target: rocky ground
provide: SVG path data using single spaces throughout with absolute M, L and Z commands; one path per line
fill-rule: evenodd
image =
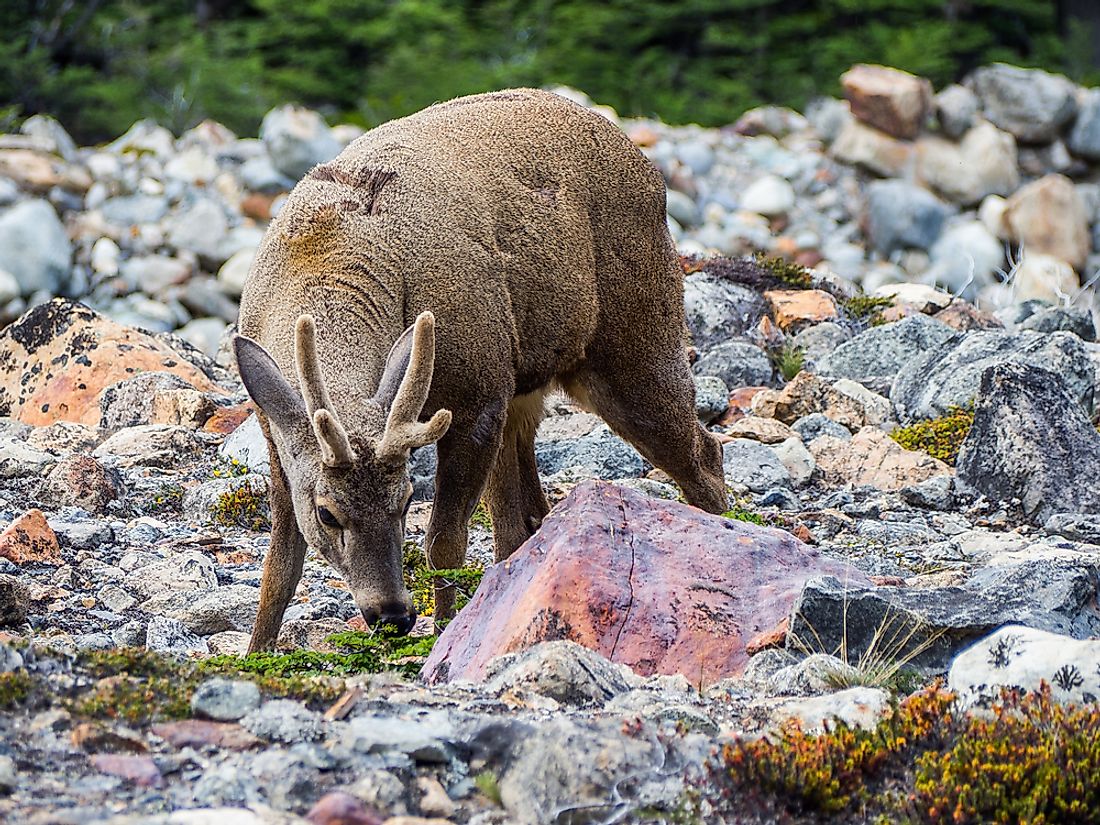
M 752 780 L 778 796 L 733 811 L 720 792 L 745 790 L 723 746 L 780 730 L 786 719 L 820 732 L 831 718 L 870 727 L 903 696 L 945 673 L 961 704 L 989 705 L 1000 685 L 1051 686 L 1053 702 L 1095 703 L 1100 559 L 1100 364 L 1093 279 L 1100 270 L 1100 93 L 1041 72 L 993 66 L 936 95 L 920 78 L 863 66 L 844 77 L 848 101 L 821 101 L 805 115 L 773 108 L 752 111 L 724 131 L 629 121 L 621 125 L 667 177 L 670 223 L 684 256 L 686 309 L 700 418 L 723 440 L 731 513 L 713 518 L 676 503 L 677 489 L 597 419 L 555 398 L 536 443 L 540 469 L 556 510 L 512 562 L 461 582 L 473 600 L 435 643 L 425 619 L 413 644 L 367 637 L 345 585 L 312 554 L 279 641 L 284 655 L 244 660 L 266 546 L 266 451 L 224 346 L 254 247 L 292 182 L 356 135 L 300 108 L 272 111 L 255 141 L 208 122 L 179 137 L 143 122 L 106 147 L 77 148 L 57 123 L 37 116 L 0 146 L 0 410 L 0 623 L 0 818 L 23 822 L 445 822 L 798 821 L 820 809 L 782 801 L 785 784 Z M 427 599 L 418 547 L 431 505 L 432 452 L 414 456 L 415 503 L 408 521 L 410 583 Z M 492 526 L 475 514 L 469 561 L 488 566 Z M 845 808 L 837 821 L 864 821 L 869 809 Z M 906 815 L 931 822 L 931 801 Z

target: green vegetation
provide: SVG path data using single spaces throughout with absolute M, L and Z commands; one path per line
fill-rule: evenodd
M 974 417 L 973 406 L 967 407 L 951 407 L 948 413 L 939 418 L 926 421 L 921 421 L 909 426 L 896 428 L 890 434 L 891 438 L 907 449 L 922 451 L 954 467 L 960 449 L 973 423 Z
M 925 75 L 939 88 L 977 66 L 996 60 L 1060 70 L 1080 81 L 1096 82 L 1095 13 L 1080 4 L 1077 11 L 1043 0 L 975 0 L 945 3 L 940 0 L 684 0 L 679 3 L 566 0 L 304 0 L 294 3 L 266 0 L 192 2 L 188 0 L 12 0 L 0 5 L 0 23 L 6 35 L 0 53 L 0 127 L 37 112 L 53 113 L 83 142 L 113 138 L 139 117 L 152 117 L 178 132 L 210 116 L 242 134 L 255 134 L 262 114 L 274 105 L 291 100 L 323 109 L 331 118 L 371 125 L 456 95 L 509 86 L 560 83 L 576 86 L 627 115 L 655 115 L 674 123 L 728 124 L 747 108 L 769 102 L 802 107 L 817 94 L 839 94 L 839 75 L 856 62 L 880 62 Z
M 503 805 L 498 779 L 491 771 L 485 770 L 474 776 L 473 781 L 479 792 L 499 807 Z
M 431 570 L 421 548 L 413 542 L 405 542 L 403 558 L 403 575 L 406 586 L 412 595 L 413 605 L 418 615 L 433 615 L 435 606 L 434 593 L 436 579 L 442 584 L 456 587 L 455 610 L 460 610 L 470 601 L 480 582 L 485 570 L 479 567 Z M 479 516 L 476 510 L 471 522 Z
M 775 737 L 726 744 L 712 772 L 712 786 L 703 791 L 719 813 L 776 812 L 777 819 L 807 821 L 918 823 L 1041 823 L 1053 825 L 1090 821 L 1100 803 L 1100 712 L 1094 704 L 1081 708 L 1056 704 L 1047 685 L 1038 693 L 1025 696 L 1007 693 L 988 716 L 960 714 L 952 695 L 935 686 L 901 702 L 873 731 L 861 731 L 842 725 L 820 736 L 806 734 L 790 723 Z
M 762 252 L 756 252 L 753 257 L 754 262 L 768 274 L 787 287 L 793 289 L 808 289 L 812 287 L 813 280 L 811 271 L 805 267 L 777 256 L 769 256 Z
M 787 342 L 780 348 L 769 353 L 774 368 L 785 381 L 790 381 L 803 370 L 805 359 L 805 353 L 803 348 Z
M 270 522 L 267 492 L 262 486 L 250 480 L 236 486 L 231 490 L 221 494 L 213 506 L 211 516 L 214 522 L 224 527 L 239 527 L 254 531 L 270 530 Z
M 894 299 L 887 297 L 874 297 L 861 294 L 847 299 L 843 299 L 840 303 L 849 316 L 853 319 L 871 326 L 878 326 L 885 322 L 881 311 L 894 305 Z
M 234 458 L 226 460 L 222 457 L 211 472 L 211 476 L 215 478 L 228 478 L 241 477 L 249 474 L 251 471 L 249 467 L 238 460 Z
M 764 526 L 768 526 L 768 520 L 762 515 L 751 510 L 735 501 L 731 509 L 722 514 L 723 517 Z
M 185 491 L 182 486 L 172 483 L 167 483 L 160 486 L 143 509 L 145 513 L 150 515 L 171 512 L 180 512 Z
M 26 671 L 18 670 L 0 673 L 0 709 L 11 709 L 25 701 L 30 695 L 34 686 L 34 680 Z

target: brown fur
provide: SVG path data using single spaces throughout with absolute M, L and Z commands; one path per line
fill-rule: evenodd
M 401 507 L 408 488 L 407 448 L 439 437 L 435 502 L 425 544 L 433 568 L 459 567 L 464 563 L 468 519 L 486 486 L 498 560 L 505 558 L 535 530 L 548 510 L 534 463 L 533 438 L 548 388 L 560 386 L 599 415 L 681 485 L 689 502 L 717 513 L 726 507 L 720 447 L 695 419 L 692 381 L 682 346 L 682 272 L 665 224 L 664 181 L 621 131 L 599 116 L 550 93 L 522 89 L 451 100 L 369 132 L 297 184 L 261 245 L 241 302 L 240 332 L 264 348 L 237 350 L 243 377 L 262 411 L 273 462 L 273 535 L 252 649 L 270 646 L 301 569 L 302 535 L 346 576 L 365 616 L 396 615 L 409 604 L 400 579 Z M 316 318 L 316 380 L 298 342 L 302 315 Z M 343 526 L 333 533 L 317 523 L 321 501 Z M 427 352 L 431 322 L 412 322 L 427 310 L 434 314 L 435 345 Z M 437 615 L 453 611 L 450 592 L 437 593 Z M 344 442 L 355 458 L 350 466 L 332 464 Z

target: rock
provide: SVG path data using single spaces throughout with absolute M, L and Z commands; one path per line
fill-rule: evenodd
M 1025 69 L 998 63 L 977 69 L 968 79 L 967 85 L 974 91 L 981 103 L 984 117 L 1000 128 L 1011 133 L 1019 140 L 1029 143 L 1049 143 L 1073 117 L 1077 110 L 1074 85 L 1064 77 L 1036 69 Z
M 60 419 L 95 426 L 100 422 L 99 395 L 108 387 L 143 371 L 164 371 L 173 373 L 201 392 L 221 392 L 215 383 L 181 354 L 154 337 L 111 321 L 82 305 L 63 299 L 56 299 L 37 306 L 0 332 L 0 413 L 35 426 L 48 425 Z
M 100 521 L 90 520 L 68 521 L 58 517 L 49 519 L 48 524 L 60 541 L 61 546 L 76 550 L 93 551 L 111 543 L 115 537 L 110 526 Z
M 240 723 L 245 729 L 264 740 L 292 744 L 296 742 L 310 741 L 322 738 L 324 731 L 324 721 L 320 713 L 308 709 L 298 702 L 286 699 L 274 699 L 265 702 L 242 718 Z
M 33 508 L 14 519 L 0 534 L 0 557 L 20 566 L 35 563 L 41 563 L 55 566 L 62 563 L 59 543 L 56 535 L 48 524 L 42 510 Z
M 259 588 L 242 584 L 233 584 L 218 587 L 207 592 L 170 592 L 157 594 L 140 606 L 147 613 L 165 616 L 181 621 L 189 631 L 203 636 L 231 630 L 242 632 L 251 631 L 254 624 L 259 602 Z
M 882 490 L 899 490 L 935 476 L 950 474 L 952 469 L 942 462 L 924 453 L 906 450 L 876 427 L 863 427 L 848 441 L 825 435 L 812 440 L 808 447 L 815 460 L 823 482 L 832 486 L 853 485 L 869 485 Z
M 775 418 L 787 424 L 812 413 L 819 412 L 852 431 L 867 424 L 879 424 L 889 419 L 889 404 L 885 400 L 849 381 L 839 388 L 804 370 L 770 399 L 760 393 L 753 400 L 753 412 L 758 415 Z
M 64 228 L 53 207 L 46 200 L 26 200 L 0 213 L 0 269 L 10 273 L 19 285 L 20 294 L 26 296 L 41 291 L 56 293 L 69 281 L 72 249 Z
M 176 467 L 182 458 L 195 456 L 201 451 L 201 443 L 197 441 L 193 431 L 189 427 L 155 424 L 123 428 L 105 441 L 93 452 L 93 456 L 111 465 L 125 468 L 134 467 Z
M 961 332 L 968 332 L 975 329 L 996 329 L 1003 328 L 1003 324 L 992 314 L 978 309 L 972 304 L 967 301 L 956 298 L 947 308 L 935 314 L 934 318 Z
M 218 283 L 227 294 L 235 298 L 240 298 L 255 256 L 256 249 L 241 249 L 233 254 L 221 267 L 217 274 Z
M 797 434 L 806 445 L 822 435 L 828 435 L 841 440 L 851 440 L 851 432 L 845 427 L 821 413 L 811 413 L 795 420 L 791 425 L 791 429 Z
M 902 367 L 918 356 L 952 338 L 957 333 L 948 326 L 925 315 L 914 315 L 895 322 L 869 328 L 835 350 L 818 364 L 818 372 L 824 376 L 848 378 L 855 381 L 889 385 Z
M 772 365 L 766 353 L 758 347 L 746 341 L 738 340 L 730 340 L 709 348 L 692 366 L 693 372 L 699 376 L 713 376 L 719 378 L 728 387 L 738 387 L 767 385 L 772 381 L 773 371 Z
M 801 487 L 809 482 L 816 467 L 816 463 L 812 455 L 803 444 L 799 437 L 793 435 L 771 448 L 790 475 L 792 483 L 797 487 Z
M 1049 306 L 1040 308 L 1017 325 L 1019 329 L 1046 333 L 1060 331 L 1071 332 L 1087 342 L 1095 342 L 1098 336 L 1092 313 L 1084 308 Z
M 829 293 L 814 289 L 804 290 L 771 290 L 764 292 L 764 297 L 770 305 L 777 324 L 786 332 L 805 325 L 836 319 L 838 315 L 836 301 Z
M 168 200 L 160 195 L 135 194 L 133 195 L 110 198 L 101 205 L 100 210 L 105 221 L 123 228 L 132 228 L 138 226 L 157 223 L 166 215 L 168 208 Z
M 766 306 L 760 295 L 753 289 L 703 272 L 687 277 L 684 282 L 684 301 L 686 320 L 694 345 L 704 351 L 751 330 L 766 313 Z
M 218 587 L 218 581 L 213 562 L 209 557 L 198 551 L 186 551 L 132 570 L 127 577 L 127 587 L 144 599 L 152 598 L 161 594 L 175 595 L 182 592 L 209 591 Z
M 741 195 L 740 208 L 768 217 L 774 217 L 786 214 L 794 208 L 796 200 L 795 190 L 788 181 L 774 175 L 764 175 L 748 186 Z
M 590 432 L 578 438 L 551 441 L 536 438 L 535 451 L 539 472 L 543 475 L 550 475 L 571 468 L 578 468 L 583 475 L 603 479 L 616 479 L 642 476 L 646 469 L 645 461 L 635 449 L 616 435 L 605 425 L 601 424 Z
M 1064 261 L 1055 257 L 1039 253 L 1025 251 L 1012 272 L 1012 294 L 1015 300 L 1023 302 L 1035 300 L 1048 303 L 1058 303 L 1077 292 L 1079 288 L 1078 277 L 1071 266 Z
M 1096 634 L 1100 619 L 1095 606 L 1096 586 L 1090 565 L 1043 558 L 982 569 L 962 586 L 932 587 L 869 587 L 847 583 L 829 576 L 808 581 L 793 610 L 787 646 L 794 649 L 830 652 L 845 648 L 848 662 L 865 661 L 905 662 L 926 673 L 943 672 L 958 652 L 1002 625 L 1015 623 L 1081 638 Z
M 15 762 L 11 756 L 0 756 L 0 795 L 6 795 L 11 793 L 19 784 L 19 776 Z
M 965 206 L 976 205 L 990 194 L 1009 195 L 1019 186 L 1017 147 L 1012 135 L 985 121 L 981 121 L 964 134 L 958 144 L 932 135 L 923 137 L 916 144 L 917 178 L 951 202 Z
M 758 441 L 764 444 L 778 444 L 795 435 L 793 430 L 778 420 L 750 415 L 738 419 L 726 428 L 726 434 L 735 438 L 743 438 Z
M 897 177 L 903 175 L 912 164 L 914 159 L 913 144 L 895 139 L 876 129 L 867 126 L 851 118 L 844 123 L 831 147 L 831 152 L 837 160 L 850 165 L 863 167 L 878 175 L 886 177 Z
M 1008 505 L 1017 501 L 1024 516 L 1042 524 L 1055 513 L 1100 513 L 1100 487 L 1081 481 L 1100 477 L 1100 436 L 1085 415 L 1076 397 L 1069 392 L 1058 374 L 1031 364 L 1007 362 L 992 365 L 982 372 L 975 408 L 975 420 L 961 448 L 956 465 L 960 479 L 991 499 Z
M 31 595 L 28 587 L 15 576 L 0 573 L 0 627 L 17 627 L 25 623 L 31 604 Z M 9 668 L 0 667 L 0 672 L 6 672 Z M 5 657 L 0 656 L 0 661 Z
M 227 257 L 220 253 L 229 231 L 228 221 L 224 209 L 211 199 L 203 197 L 199 199 L 186 211 L 176 217 L 172 223 L 167 239 L 170 245 L 181 251 L 188 250 L 209 261 L 220 263 Z
M 261 699 L 259 689 L 254 682 L 219 678 L 213 678 L 205 681 L 195 689 L 191 699 L 191 710 L 198 717 L 224 722 L 234 722 L 259 707 Z
M 909 504 L 914 506 L 937 511 L 946 511 L 951 509 L 955 506 L 954 479 L 950 476 L 942 475 L 933 477 L 908 487 L 902 488 L 901 493 L 902 498 Z
M 1076 155 L 1091 161 L 1100 161 L 1100 88 L 1091 88 L 1082 92 L 1079 98 L 1079 111 L 1068 139 L 1068 149 Z
M 790 474 L 773 450 L 756 441 L 742 438 L 736 438 L 723 445 L 723 464 L 726 482 L 735 485 L 743 485 L 754 492 L 762 493 L 775 487 L 788 487 L 791 483 Z
M 896 138 L 911 139 L 919 133 L 931 108 L 932 88 L 928 80 L 903 71 L 878 65 L 857 64 L 840 76 L 841 83 L 853 115 L 859 120 Z
M 183 390 L 195 391 L 193 387 L 177 375 L 169 372 L 154 371 L 127 378 L 103 389 L 99 403 L 101 414 L 98 426 L 102 429 L 111 430 L 154 423 L 153 418 L 154 399 L 159 393 Z
M 147 255 L 130 258 L 121 265 L 120 270 L 122 276 L 128 284 L 150 296 L 162 296 L 170 287 L 178 285 L 186 281 L 192 273 L 192 266 L 190 262 L 162 255 Z
M 790 108 L 772 105 L 766 105 L 753 108 L 743 113 L 733 124 L 733 131 L 741 135 L 752 137 L 760 135 L 770 135 L 778 138 L 807 129 L 810 125 L 806 117 Z
M 164 783 L 163 777 L 155 762 L 150 756 L 143 754 L 92 754 L 89 759 L 93 767 L 101 772 L 120 777 L 143 787 L 161 787 Z
M 398 718 L 379 715 L 364 715 L 350 719 L 341 731 L 341 744 L 354 751 L 367 754 L 379 754 L 392 753 L 403 754 L 420 764 L 441 764 L 449 761 L 454 750 L 452 741 L 456 734 L 449 718 L 439 711 L 420 714 L 418 718 Z
M 811 735 L 820 735 L 835 729 L 837 722 L 852 729 L 873 730 L 890 710 L 894 699 L 888 691 L 874 687 L 856 686 L 825 695 L 784 702 L 772 711 L 773 723 L 796 722 L 801 730 Z
M 31 476 L 37 477 L 41 475 L 57 461 L 56 456 L 9 436 L 0 436 L 0 478 L 10 479 Z
M 269 475 L 270 471 L 268 448 L 258 420 L 253 413 L 225 439 L 218 452 L 223 458 L 234 459 L 254 472 Z
M 1005 251 L 1000 241 L 979 221 L 964 220 L 955 223 L 947 228 L 930 251 L 931 264 L 922 277 L 925 281 L 933 282 L 958 295 L 976 295 L 980 288 L 993 283 L 1004 261 Z M 926 308 L 922 311 L 929 312 L 945 309 L 949 304 L 932 309 Z
M 670 187 L 667 191 L 666 207 L 668 215 L 681 224 L 687 226 L 697 226 L 700 222 L 700 210 L 691 197 Z
M 186 657 L 192 654 L 208 654 L 208 647 L 205 641 L 185 628 L 178 620 L 158 616 L 154 616 L 150 619 L 146 632 L 146 649 L 160 653 Z
M 939 237 L 946 220 L 951 211 L 950 207 L 925 189 L 903 181 L 874 181 L 866 187 L 866 210 L 865 221 L 867 238 L 876 251 L 885 256 L 896 250 L 902 250 L 907 248 L 930 249 Z
M 975 94 L 969 89 L 958 84 L 951 84 L 936 95 L 933 100 L 934 109 L 942 131 L 947 137 L 956 139 L 962 136 L 974 123 L 980 107 L 980 102 Z
M 133 154 L 137 156 L 149 154 L 161 159 L 166 159 L 173 155 L 175 150 L 175 139 L 171 132 L 151 119 L 144 119 L 135 122 L 125 133 L 107 146 L 107 150 L 119 155 Z
M 336 156 L 343 147 L 332 135 L 330 129 L 319 114 L 311 110 L 291 105 L 285 105 L 271 110 L 264 116 L 260 129 L 260 136 L 270 156 L 272 165 L 280 173 L 295 181 L 302 177 L 316 164 L 327 162 Z
M 951 408 L 968 405 L 978 393 L 982 372 L 992 365 L 1012 362 L 1042 367 L 1062 376 L 1072 397 L 1090 411 L 1096 394 L 1097 375 L 1083 344 L 1075 335 L 1063 332 L 1044 334 L 1030 332 L 1012 333 L 996 330 L 977 330 L 947 340 L 906 364 L 900 371 L 892 387 L 890 397 L 900 421 L 907 425 L 915 420 L 939 417 Z
M 220 723 L 194 719 L 184 720 L 151 725 L 152 732 L 177 748 L 201 748 L 209 746 L 237 751 L 246 750 L 262 745 L 262 741 L 235 724 Z
M 728 408 L 729 391 L 725 383 L 719 378 L 707 375 L 694 377 L 695 403 L 696 414 L 703 423 L 708 424 L 722 415 Z
M 851 331 L 835 322 L 823 322 L 803 329 L 790 339 L 792 345 L 802 351 L 805 364 L 813 367 L 839 346 L 852 337 Z
M 952 299 L 951 295 L 926 284 L 912 283 L 903 283 L 899 284 L 887 284 L 874 289 L 873 297 L 885 297 L 892 298 L 896 305 L 905 305 L 913 307 L 920 313 L 929 314 L 945 308 L 951 303 Z
M 494 691 L 527 690 L 567 705 L 583 706 L 592 704 L 601 705 L 610 699 L 626 692 L 639 682 L 638 677 L 626 666 L 613 663 L 594 651 L 570 641 L 547 641 L 513 654 L 507 654 L 489 663 L 487 673 L 491 675 L 487 686 Z
M 1051 516 L 1044 525 L 1044 529 L 1047 533 L 1060 535 L 1075 541 L 1090 544 L 1100 545 L 1100 517 L 1092 515 L 1076 513 L 1062 513 Z
M 1021 188 L 1008 199 L 1004 215 L 1004 220 L 1012 239 L 1023 246 L 1028 254 L 1045 254 L 1065 261 L 1078 270 L 1083 267 L 1091 248 L 1088 220 L 1083 201 L 1072 181 L 1062 175 L 1048 175 Z
M 77 160 L 77 147 L 72 138 L 58 121 L 49 115 L 35 114 L 26 119 L 20 126 L 19 133 L 36 138 L 41 141 L 47 150 L 61 157 L 65 160 L 71 162 Z
M 485 678 L 487 664 L 497 655 L 527 648 L 547 639 L 572 640 L 640 673 L 683 673 L 694 683 L 707 683 L 739 673 L 749 660 L 743 645 L 760 632 L 774 628 L 789 612 L 790 600 L 807 577 L 844 565 L 825 559 L 783 531 L 707 515 L 686 505 L 649 499 L 638 493 L 607 484 L 584 482 L 550 513 L 539 531 L 504 564 L 489 568 L 471 603 L 445 629 L 422 671 L 429 682 Z M 847 568 L 840 576 L 863 576 Z
M 362 801 L 347 793 L 333 791 L 322 796 L 306 814 L 305 819 L 312 825 L 383 825 L 383 817 L 376 812 L 366 807 Z

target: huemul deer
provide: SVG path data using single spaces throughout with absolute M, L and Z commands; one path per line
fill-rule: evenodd
M 719 442 L 695 418 L 693 383 L 684 351 L 683 276 L 666 224 L 664 180 L 626 136 L 608 120 L 548 91 L 510 90 L 448 101 L 369 131 L 297 184 L 264 236 L 244 290 L 234 348 L 244 385 L 255 402 L 270 452 L 272 528 L 251 650 L 270 648 L 301 574 L 307 543 L 343 575 L 367 623 L 390 622 L 406 633 L 417 618 L 402 579 L 404 520 L 411 494 L 409 452 L 437 441 L 436 494 L 424 546 L 432 570 L 464 565 L 468 520 L 483 494 L 492 520 L 497 561 L 505 559 L 537 529 L 548 510 L 536 466 L 533 438 L 549 391 L 561 388 L 677 481 L 691 505 L 721 513 L 727 504 Z M 453 614 L 453 590 L 440 585 L 436 592 L 436 618 Z

